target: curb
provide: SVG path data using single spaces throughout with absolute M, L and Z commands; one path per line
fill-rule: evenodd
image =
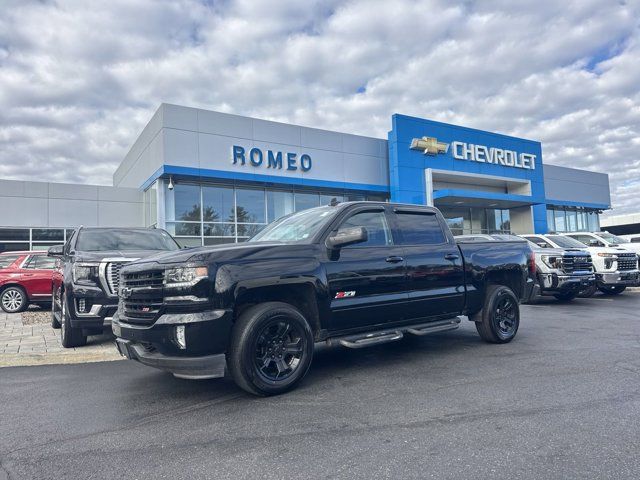
M 0 354 L 0 368 L 8 367 L 46 365 L 67 364 L 77 364 L 125 360 L 119 353 L 111 352 L 92 352 L 90 353 L 59 353 L 37 354 Z

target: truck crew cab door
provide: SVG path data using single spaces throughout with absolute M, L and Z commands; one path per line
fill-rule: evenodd
M 325 265 L 329 289 L 331 316 L 330 327 L 332 331 L 353 329 L 402 319 L 407 297 L 405 290 L 405 265 L 402 248 L 394 244 L 387 211 L 384 206 L 362 206 L 354 209 L 347 213 L 332 230 L 331 235 L 344 228 L 364 227 L 369 235 L 366 242 L 344 247 L 337 251 L 328 251 Z
M 407 289 L 408 295 L 407 314 L 408 318 L 415 318 L 454 316 L 460 314 L 464 308 L 465 296 L 463 261 L 462 255 L 443 219 L 434 211 L 409 207 L 395 207 L 393 217 L 396 237 L 402 246 L 407 268 Z

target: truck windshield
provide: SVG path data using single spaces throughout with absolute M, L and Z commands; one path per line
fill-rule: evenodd
M 557 245 L 562 248 L 574 248 L 585 249 L 586 245 L 579 241 L 570 237 L 563 236 L 559 235 L 548 235 L 547 238 Z
M 271 224 L 248 241 L 252 242 L 269 241 L 297 242 L 311 239 L 322 227 L 330 219 L 334 216 L 337 211 L 336 207 L 331 207 L 325 206 L 302 211 L 282 218 Z
M 596 235 L 604 239 L 608 242 L 614 244 L 621 244 L 628 243 L 630 242 L 626 239 L 619 237 L 608 232 L 598 232 Z
M 179 246 L 168 233 L 161 230 L 150 229 L 145 231 L 135 230 L 80 230 L 76 246 L 76 250 L 89 252 L 98 251 L 162 251 L 179 250 Z

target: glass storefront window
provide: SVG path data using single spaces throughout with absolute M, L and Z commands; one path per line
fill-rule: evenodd
M 266 192 L 268 221 L 269 223 L 289 214 L 294 212 L 293 192 L 277 191 L 273 191 L 269 190 Z
M 561 232 L 566 232 L 565 218 L 565 214 L 564 210 L 554 210 L 554 215 L 556 231 Z
M 295 193 L 295 210 L 296 212 L 319 206 L 319 195 L 316 193 Z
M 174 222 L 166 223 L 166 229 L 171 235 L 176 236 L 201 236 L 201 223 Z
M 344 197 L 340 195 L 329 195 L 321 194 L 320 197 L 320 205 L 329 205 L 335 199 L 336 202 L 342 202 L 344 201 Z
M 0 240 L 15 241 L 29 241 L 30 237 L 30 233 L 28 228 L 20 229 L 2 228 L 0 231 Z
M 572 232 L 573 231 L 577 231 L 577 220 L 576 211 L 572 211 L 568 210 L 565 213 L 565 222 L 567 230 L 568 231 Z
M 447 222 L 454 235 L 459 235 L 472 233 L 471 216 L 471 208 L 441 207 L 440 210 Z
M 235 223 L 203 223 L 203 235 L 206 237 L 235 237 Z
M 167 190 L 167 198 L 168 208 L 166 209 L 168 221 L 180 220 L 185 221 L 201 221 L 201 209 L 200 186 L 196 185 L 180 184 L 176 184 L 173 190 Z
M 203 220 L 206 222 L 235 222 L 234 209 L 234 193 L 232 187 L 202 186 L 203 210 Z
M 64 241 L 64 229 L 32 229 L 32 240 L 43 241 Z
M 588 230 L 592 232 L 595 232 L 600 231 L 599 217 L 597 213 L 593 212 L 589 212 L 588 215 Z
M 30 245 L 27 241 L 27 243 L 7 243 L 0 241 L 0 252 L 11 251 L 12 251 L 30 250 Z
M 547 228 L 549 232 L 557 231 L 556 230 L 555 223 L 554 210 L 548 207 L 547 208 L 546 212 L 547 216 Z
M 266 223 L 265 194 L 265 190 L 247 189 L 236 189 L 236 215 L 238 223 Z
M 350 200 L 366 200 L 366 195 L 341 192 L 321 191 L 306 191 L 296 192 L 279 189 L 241 187 L 207 184 L 202 185 L 174 183 L 174 190 L 169 190 L 164 182 L 165 212 L 165 227 L 173 235 L 182 239 L 181 244 L 192 244 L 200 237 L 200 244 L 211 245 L 222 243 L 245 241 L 260 231 L 269 223 L 294 212 L 319 206 L 322 202 L 328 204 L 334 199 L 339 202 Z M 385 195 L 372 195 L 368 200 L 388 201 Z M 146 201 L 150 206 L 152 201 L 145 196 Z M 152 214 L 146 213 L 145 218 L 150 219 Z

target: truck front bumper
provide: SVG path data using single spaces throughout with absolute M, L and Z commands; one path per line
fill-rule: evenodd
M 638 271 L 615 271 L 617 272 L 605 273 L 596 273 L 596 279 L 599 284 L 608 285 L 633 286 L 638 285 L 640 279 Z
M 225 354 L 219 354 L 191 357 L 168 356 L 154 351 L 150 348 L 121 338 L 116 338 L 116 345 L 121 355 L 129 359 L 137 361 L 145 365 L 170 372 L 175 376 L 179 378 L 196 379 L 206 379 L 223 377 L 225 373 L 226 361 Z
M 205 312 L 189 313 L 170 313 L 162 315 L 151 325 L 136 325 L 128 323 L 126 318 L 120 318 L 118 311 L 114 316 L 112 326 L 119 352 L 125 357 L 149 366 L 171 372 L 177 377 L 195 379 L 224 377 L 226 360 L 225 355 L 230 335 L 233 315 L 231 311 L 223 310 L 210 310 Z M 185 343 L 181 346 L 177 334 L 177 327 L 184 328 Z
M 596 279 L 595 274 L 581 275 L 565 275 L 553 273 L 547 274 L 540 274 L 539 277 L 540 282 L 543 293 L 560 293 L 584 290 L 595 283 Z

